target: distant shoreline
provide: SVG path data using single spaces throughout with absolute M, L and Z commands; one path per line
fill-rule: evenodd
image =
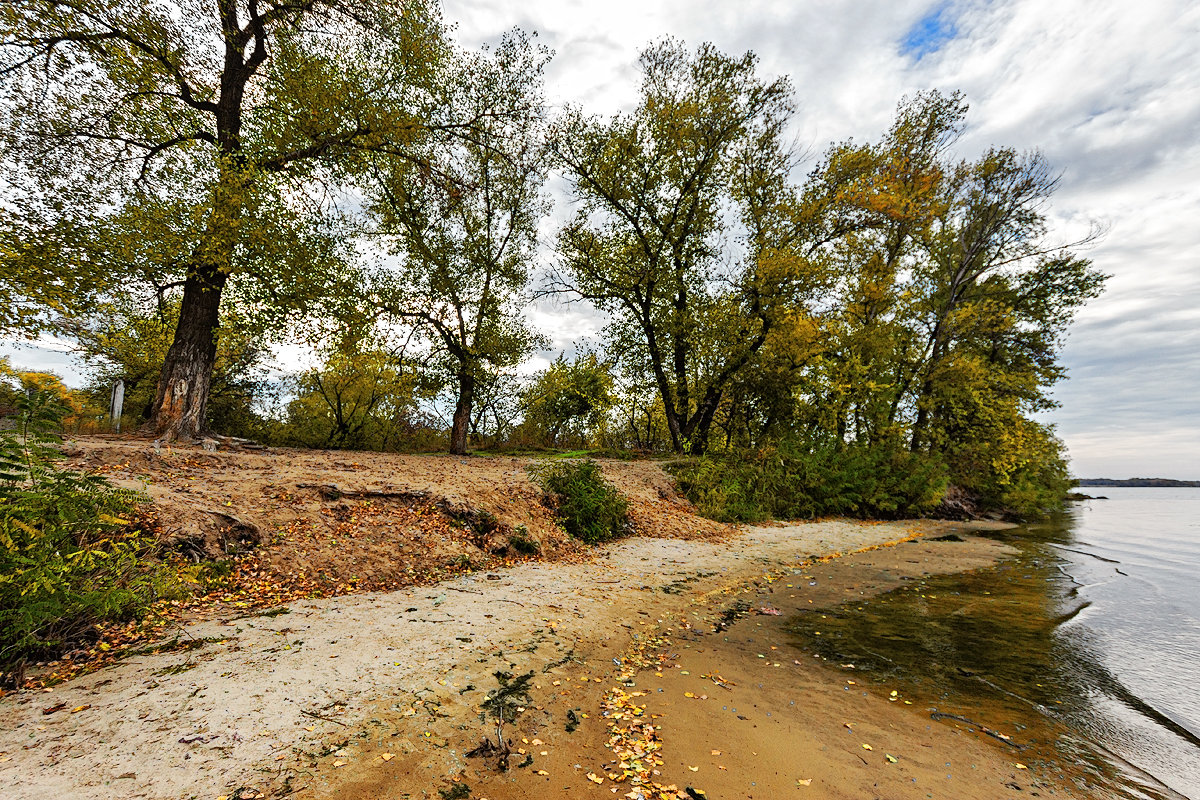
M 1116 487 L 1191 488 L 1200 487 L 1200 480 L 1180 480 L 1157 478 L 1142 478 L 1120 479 L 1097 478 L 1093 479 L 1076 479 L 1076 485 L 1080 487 Z

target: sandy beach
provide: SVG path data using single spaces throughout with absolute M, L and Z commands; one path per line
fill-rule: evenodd
M 924 710 L 848 688 L 844 671 L 789 646 L 779 621 L 800 607 L 820 608 L 890 588 L 913 576 L 987 566 L 1008 549 L 991 540 L 893 542 L 946 532 L 948 524 L 831 522 L 748 528 L 719 542 L 636 537 L 598 549 L 583 563 L 526 563 L 426 587 L 292 603 L 274 613 L 202 622 L 181 630 L 178 648 L 139 656 L 47 691 L 18 693 L 0 701 L 0 781 L 10 798 L 199 797 L 437 797 L 469 786 L 469 797 L 677 796 L 653 786 L 700 789 L 709 797 L 770 797 L 805 789 L 821 797 L 996 797 L 1035 785 L 1039 777 L 1019 768 L 1003 744 L 954 724 L 932 722 Z M 498 670 L 534 673 L 533 703 L 505 733 L 515 747 L 510 771 L 465 756 L 489 730 L 477 711 Z M 643 774 L 624 774 L 619 740 L 613 750 L 612 708 L 645 706 L 636 717 L 653 720 L 655 748 Z M 740 602 L 749 614 L 716 634 L 713 625 Z

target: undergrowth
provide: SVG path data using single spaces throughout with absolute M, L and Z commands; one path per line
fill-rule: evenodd
M 683 491 L 702 515 L 723 522 L 754 522 L 770 519 L 796 519 L 835 516 L 886 518 L 914 516 L 930 512 L 939 504 L 947 484 L 943 466 L 932 458 L 897 447 L 881 446 L 804 447 L 785 442 L 776 447 L 750 451 L 739 451 L 679 462 L 669 466 Z
M 186 595 L 185 576 L 154 558 L 155 538 L 135 522 L 138 504 L 146 499 L 137 492 L 111 486 L 100 477 L 57 467 L 62 456 L 58 431 L 67 409 L 46 392 L 18 398 L 15 430 L 0 431 L 0 671 L 0 684 L 18 684 L 28 660 L 53 657 L 94 636 L 97 623 L 122 621 L 139 616 L 157 599 Z
M 609 540 L 624 533 L 627 525 L 628 501 L 621 492 L 604 478 L 597 464 L 589 459 L 541 463 L 530 468 L 530 473 L 550 498 L 560 522 L 568 534 L 586 543 L 593 544 Z

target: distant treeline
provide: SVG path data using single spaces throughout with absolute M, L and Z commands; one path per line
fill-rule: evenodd
M 1076 484 L 1082 487 L 1086 486 L 1095 487 L 1103 486 L 1128 487 L 1200 487 L 1200 481 L 1186 480 L 1178 480 L 1158 478 L 1140 478 L 1122 479 L 1096 478 L 1094 479 L 1077 479 Z

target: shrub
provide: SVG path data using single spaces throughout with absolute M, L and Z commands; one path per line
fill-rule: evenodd
M 805 446 L 786 441 L 776 447 L 749 452 L 734 452 L 671 465 L 680 487 L 702 515 L 726 522 L 755 522 L 771 518 L 788 519 L 839 516 L 886 518 L 920 515 L 936 507 L 947 484 L 941 464 L 930 457 L 889 445 Z
M 614 486 L 604 479 L 596 462 L 586 459 L 582 460 L 563 460 L 539 464 L 530 468 L 531 475 L 550 498 L 561 524 L 568 534 L 586 543 L 593 544 L 609 540 L 623 533 L 627 524 L 628 501 Z
M 184 587 L 179 575 L 160 563 L 147 561 L 155 542 L 128 519 L 141 498 L 136 492 L 115 488 L 99 477 L 57 468 L 54 462 L 61 458 L 56 431 L 66 410 L 48 394 L 39 393 L 17 400 L 16 430 L 0 432 L 0 667 L 10 683 L 19 677 L 21 665 L 29 658 L 53 656 L 87 636 L 98 622 L 128 619 L 138 614 L 160 596 L 182 594 Z

